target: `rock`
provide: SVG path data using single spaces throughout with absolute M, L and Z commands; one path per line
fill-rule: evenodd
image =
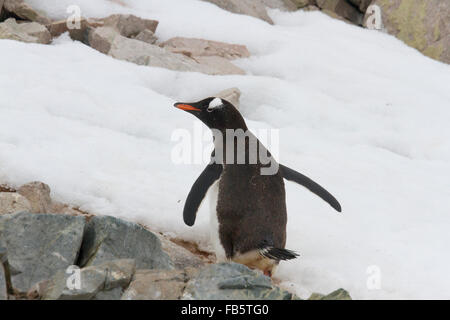
M 85 266 L 98 265 L 107 261 L 119 259 L 136 259 L 136 268 L 143 269 L 173 269 L 173 263 L 167 254 L 162 250 L 160 241 L 156 235 L 137 224 L 129 222 L 110 216 L 94 216 L 87 224 L 80 253 L 79 265 L 83 267 Z
M 355 7 L 350 4 L 345 0 L 316 0 L 318 6 L 323 10 L 328 10 L 335 13 L 340 16 L 358 25 L 362 25 L 363 15 Z
M 4 263 L 6 262 L 6 253 L 7 255 L 6 249 L 0 241 L 0 301 L 3 300 L 7 300 L 8 298 L 6 282 L 5 275 Z M 1 1 L 0 3 L 0 10 L 1 8 Z
M 36 182 L 31 182 L 21 186 L 17 191 L 17 193 L 25 197 L 30 202 L 31 206 L 31 213 L 48 213 L 51 206 L 50 187 L 46 184 L 41 182 L 35 181 Z
M 274 24 L 272 20 L 268 15 L 266 8 L 263 2 L 259 0 L 202 0 L 204 1 L 212 3 L 227 11 L 234 13 L 248 15 L 265 21 L 270 24 Z
M 381 13 L 381 20 L 378 25 L 385 31 L 403 41 L 408 45 L 418 50 L 427 56 L 446 63 L 450 63 L 450 1 L 432 0 L 374 0 L 367 11 L 364 20 L 364 26 L 369 28 L 374 19 L 379 19 L 377 12 Z
M 186 273 L 182 270 L 138 270 L 135 274 L 132 281 L 129 286 L 125 291 L 121 299 L 124 300 L 175 300 L 180 299 L 186 284 Z
M 43 13 L 33 9 L 32 7 L 27 4 L 22 0 L 5 0 L 4 5 L 4 9 L 10 13 L 12 13 L 18 17 L 25 20 L 36 22 L 41 24 L 46 25 L 51 23 L 51 19 L 50 19 Z
M 224 58 L 216 56 L 203 56 L 199 57 L 195 57 L 194 60 L 204 67 L 209 67 L 207 73 L 212 72 L 209 74 L 224 75 L 232 75 L 236 74 L 241 75 L 245 75 L 245 71 L 236 66 L 228 60 Z
M 341 289 L 336 290 L 331 293 L 327 295 L 325 295 L 318 293 L 314 293 L 307 299 L 310 300 L 352 300 L 352 299 L 348 292 L 345 290 L 341 288 Z
M 292 0 L 292 1 L 296 7 L 296 8 L 300 9 L 306 7 L 310 5 L 314 5 L 315 4 L 315 0 Z
M 257 300 L 285 300 L 298 299 L 295 295 L 281 289 L 272 285 L 270 278 L 257 271 L 252 270 L 243 265 L 234 263 L 222 263 L 209 265 L 199 270 L 188 282 L 182 298 L 189 300 L 193 299 L 196 300 Z
M 84 217 L 75 217 L 63 215 L 43 214 L 33 214 L 24 212 L 12 215 L 0 216 L 0 237 L 7 250 L 9 262 L 12 274 L 12 281 L 13 287 L 21 292 L 26 292 L 36 283 L 49 278 L 58 270 L 64 270 L 69 266 L 75 264 L 81 244 L 85 222 Z
M 52 36 L 53 37 L 57 37 L 66 32 L 69 32 L 70 37 L 74 40 L 80 41 L 86 43 L 88 42 L 88 34 L 89 28 L 94 28 L 98 27 L 103 26 L 104 22 L 98 19 L 91 19 L 81 18 L 79 28 L 69 28 L 68 23 L 67 25 L 67 20 L 62 20 L 53 22 L 47 25 L 46 26 Z
M 0 39 L 8 39 L 31 43 L 49 44 L 52 38 L 48 30 L 42 25 L 38 23 L 34 22 L 29 22 L 17 23 L 14 18 L 9 18 L 4 22 L 0 24 Z
M 21 195 L 16 193 L 6 192 L 0 192 L 0 216 L 4 214 L 9 214 L 21 212 L 26 211 L 31 211 L 31 205 L 27 199 Z
M 214 97 L 218 97 L 228 101 L 233 104 L 236 108 L 239 108 L 240 104 L 239 100 L 241 95 L 241 91 L 238 88 L 234 87 L 232 88 L 226 89 L 220 92 L 213 95 L 211 96 Z
M 162 249 L 167 253 L 173 262 L 175 268 L 179 269 L 183 269 L 187 267 L 199 267 L 204 265 L 205 263 L 204 261 L 192 253 L 188 250 L 176 244 L 170 240 L 159 234 L 158 236 L 161 242 Z
M 372 0 L 347 0 L 351 3 L 356 7 L 363 13 L 365 13 L 369 5 L 371 4 Z
M 93 48 L 107 55 L 111 49 L 111 46 L 115 38 L 119 36 L 117 31 L 110 27 L 100 27 L 90 31 L 88 37 L 88 44 Z
M 274 9 L 278 9 L 282 11 L 293 11 L 297 10 L 297 7 L 295 3 L 295 0 L 261 0 L 264 5 L 269 8 Z
M 151 44 L 155 44 L 157 40 L 157 38 L 151 30 L 144 30 L 140 32 L 134 39 L 145 42 Z
M 155 34 L 156 29 L 158 25 L 158 21 L 155 20 L 143 19 L 130 14 L 127 15 L 123 14 L 115 14 L 106 18 L 100 19 L 104 23 L 104 27 L 105 26 L 111 27 L 118 31 L 120 35 L 128 38 L 136 36 L 143 31 L 148 30 Z
M 88 300 L 92 299 L 101 300 L 118 300 L 121 296 L 124 290 L 129 284 L 135 272 L 135 261 L 132 259 L 122 259 L 118 260 L 108 261 L 97 266 L 91 266 L 83 268 L 79 271 L 79 288 L 76 287 L 76 281 L 71 281 L 72 274 L 64 272 L 66 270 L 60 270 L 49 282 L 42 285 L 36 290 L 41 290 L 38 294 L 43 300 Z M 75 287 L 69 288 L 67 284 L 73 284 Z
M 217 56 L 232 60 L 232 59 L 245 58 L 251 56 L 245 45 L 231 44 L 215 41 L 193 38 L 174 37 L 159 45 L 175 53 L 180 53 L 190 57 L 209 56 Z

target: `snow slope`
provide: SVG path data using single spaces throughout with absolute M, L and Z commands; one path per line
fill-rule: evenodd
M 40 180 L 50 184 L 54 198 L 96 213 L 112 215 L 147 224 L 154 229 L 208 245 L 208 205 L 201 209 L 195 227 L 184 226 L 181 215 L 186 195 L 204 165 L 173 164 L 170 154 L 176 143 L 170 139 L 175 129 L 184 128 L 193 132 L 196 122 L 193 117 L 171 106 L 176 101 L 198 100 L 228 87 L 237 86 L 242 90 L 241 110 L 252 128 L 274 128 L 280 130 L 280 161 L 313 178 L 336 196 L 343 206 L 343 214 L 338 214 L 320 199 L 299 186 L 287 183 L 288 229 L 287 248 L 298 251 L 301 258 L 281 265 L 277 275 L 284 285 L 306 298 L 313 291 L 326 293 L 341 287 L 348 289 L 354 298 L 450 298 L 450 232 L 450 67 L 425 57 L 391 36 L 355 27 L 316 12 L 286 13 L 270 10 L 275 26 L 248 16 L 232 14 L 206 2 L 191 0 L 154 1 L 124 0 L 127 8 L 105 0 L 27 0 L 36 7 L 47 10 L 53 18 L 65 18 L 67 5 L 80 4 L 84 16 L 103 16 L 115 12 L 127 12 L 161 21 L 156 34 L 162 41 L 174 36 L 196 37 L 247 45 L 253 57 L 235 62 L 248 72 L 247 76 L 212 76 L 139 66 L 113 59 L 63 36 L 50 46 L 0 40 L 0 181 L 17 186 L 32 180 Z M 379 279 L 379 289 L 369 285 L 373 280 Z

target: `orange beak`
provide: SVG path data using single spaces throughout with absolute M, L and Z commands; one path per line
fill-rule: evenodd
M 201 111 L 201 110 L 192 106 L 187 104 L 177 103 L 175 104 L 174 105 L 174 106 L 182 110 L 191 111 Z

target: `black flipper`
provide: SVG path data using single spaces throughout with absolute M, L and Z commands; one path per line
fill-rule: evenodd
M 283 178 L 287 180 L 295 182 L 305 187 L 309 190 L 317 195 L 332 206 L 336 210 L 341 213 L 341 206 L 337 200 L 326 190 L 321 186 L 309 178 L 302 174 L 296 171 L 285 166 L 280 164 L 280 167 Z
M 260 255 L 264 256 L 263 257 L 278 261 L 283 260 L 289 260 L 297 258 L 299 254 L 293 251 L 286 249 L 271 247 L 267 247 L 259 250 Z
M 197 179 L 193 185 L 187 197 L 184 208 L 183 213 L 183 217 L 185 224 L 189 226 L 193 226 L 195 222 L 196 216 L 198 209 L 208 190 L 211 186 L 220 176 L 222 172 L 222 165 L 220 164 L 210 163 L 203 171 Z

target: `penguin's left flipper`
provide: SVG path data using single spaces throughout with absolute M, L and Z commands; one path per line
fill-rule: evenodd
M 341 206 L 334 196 L 333 196 L 326 190 L 321 186 L 309 178 L 302 174 L 290 168 L 280 164 L 280 168 L 283 178 L 290 181 L 295 182 L 305 187 L 309 190 L 317 195 L 332 206 L 336 211 L 341 212 L 342 211 Z
M 222 172 L 222 164 L 210 163 L 203 171 L 194 183 L 187 197 L 184 208 L 183 213 L 183 217 L 185 224 L 189 226 L 193 226 L 195 222 L 196 216 L 198 209 L 206 194 L 208 190 L 215 181 L 218 180 Z

